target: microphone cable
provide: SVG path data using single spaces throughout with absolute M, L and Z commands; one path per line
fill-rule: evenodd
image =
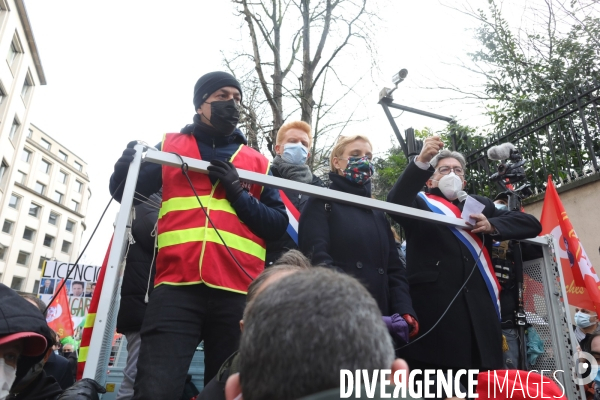
M 447 313 L 452 305 L 463 290 L 463 289 L 473 274 L 477 267 L 477 262 L 478 262 L 485 247 L 485 233 L 482 237 L 482 246 L 474 265 L 470 273 L 459 290 L 449 304 L 446 309 L 440 317 L 432 327 L 426 332 L 413 341 L 410 342 L 400 347 L 395 349 L 396 352 L 415 343 L 424 337 L 428 334 L 440 323 L 443 318 Z
M 252 281 L 254 281 L 254 279 L 244 268 L 238 261 L 231 251 L 231 250 L 224 240 L 219 231 L 211 219 L 208 213 L 204 207 L 201 200 L 196 191 L 191 181 L 187 172 L 189 168 L 187 163 L 185 163 L 181 155 L 174 152 L 170 153 L 177 156 L 181 161 L 181 169 L 182 173 L 186 178 L 203 212 L 221 241 L 227 250 L 229 254 L 233 260 L 246 276 Z

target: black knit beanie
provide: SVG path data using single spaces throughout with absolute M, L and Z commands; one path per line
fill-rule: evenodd
M 236 87 L 240 92 L 242 94 L 241 86 L 235 77 L 227 72 L 215 71 L 206 74 L 199 78 L 194 87 L 194 93 L 193 102 L 196 111 L 200 107 L 209 96 L 217 90 L 226 86 Z

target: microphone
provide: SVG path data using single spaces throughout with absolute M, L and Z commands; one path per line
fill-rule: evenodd
M 512 150 L 515 150 L 515 146 L 512 143 L 508 142 L 503 144 L 491 147 L 487 153 L 489 159 L 494 160 L 501 160 L 508 159 Z
M 459 202 L 463 202 L 467 199 L 468 195 L 466 192 L 461 190 L 457 192 L 457 197 L 459 201 Z

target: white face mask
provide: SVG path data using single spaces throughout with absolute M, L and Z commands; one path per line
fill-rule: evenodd
M 16 368 L 9 365 L 5 362 L 4 358 L 0 358 L 0 400 L 4 400 L 8 395 L 14 381 L 16 377 Z
M 448 200 L 452 201 L 458 198 L 458 192 L 462 190 L 463 182 L 460 177 L 451 172 L 451 173 L 442 177 L 438 182 L 438 187 L 440 190 Z

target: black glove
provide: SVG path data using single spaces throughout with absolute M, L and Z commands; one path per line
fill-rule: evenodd
M 114 182 L 121 182 L 125 180 L 129 169 L 129 166 L 133 160 L 136 152 L 133 147 L 139 143 L 136 141 L 132 141 L 128 143 L 127 148 L 123 152 L 121 157 L 117 161 L 114 166 Z
M 106 393 L 106 389 L 99 384 L 95 380 L 88 378 L 84 378 L 65 390 L 60 396 L 57 400 L 98 400 L 99 398 L 98 393 Z
M 233 203 L 242 195 L 243 189 L 239 180 L 239 176 L 235 167 L 232 163 L 218 160 L 212 160 L 210 166 L 208 166 L 209 175 L 211 178 L 218 179 L 223 185 L 226 192 L 226 196 L 230 203 Z

